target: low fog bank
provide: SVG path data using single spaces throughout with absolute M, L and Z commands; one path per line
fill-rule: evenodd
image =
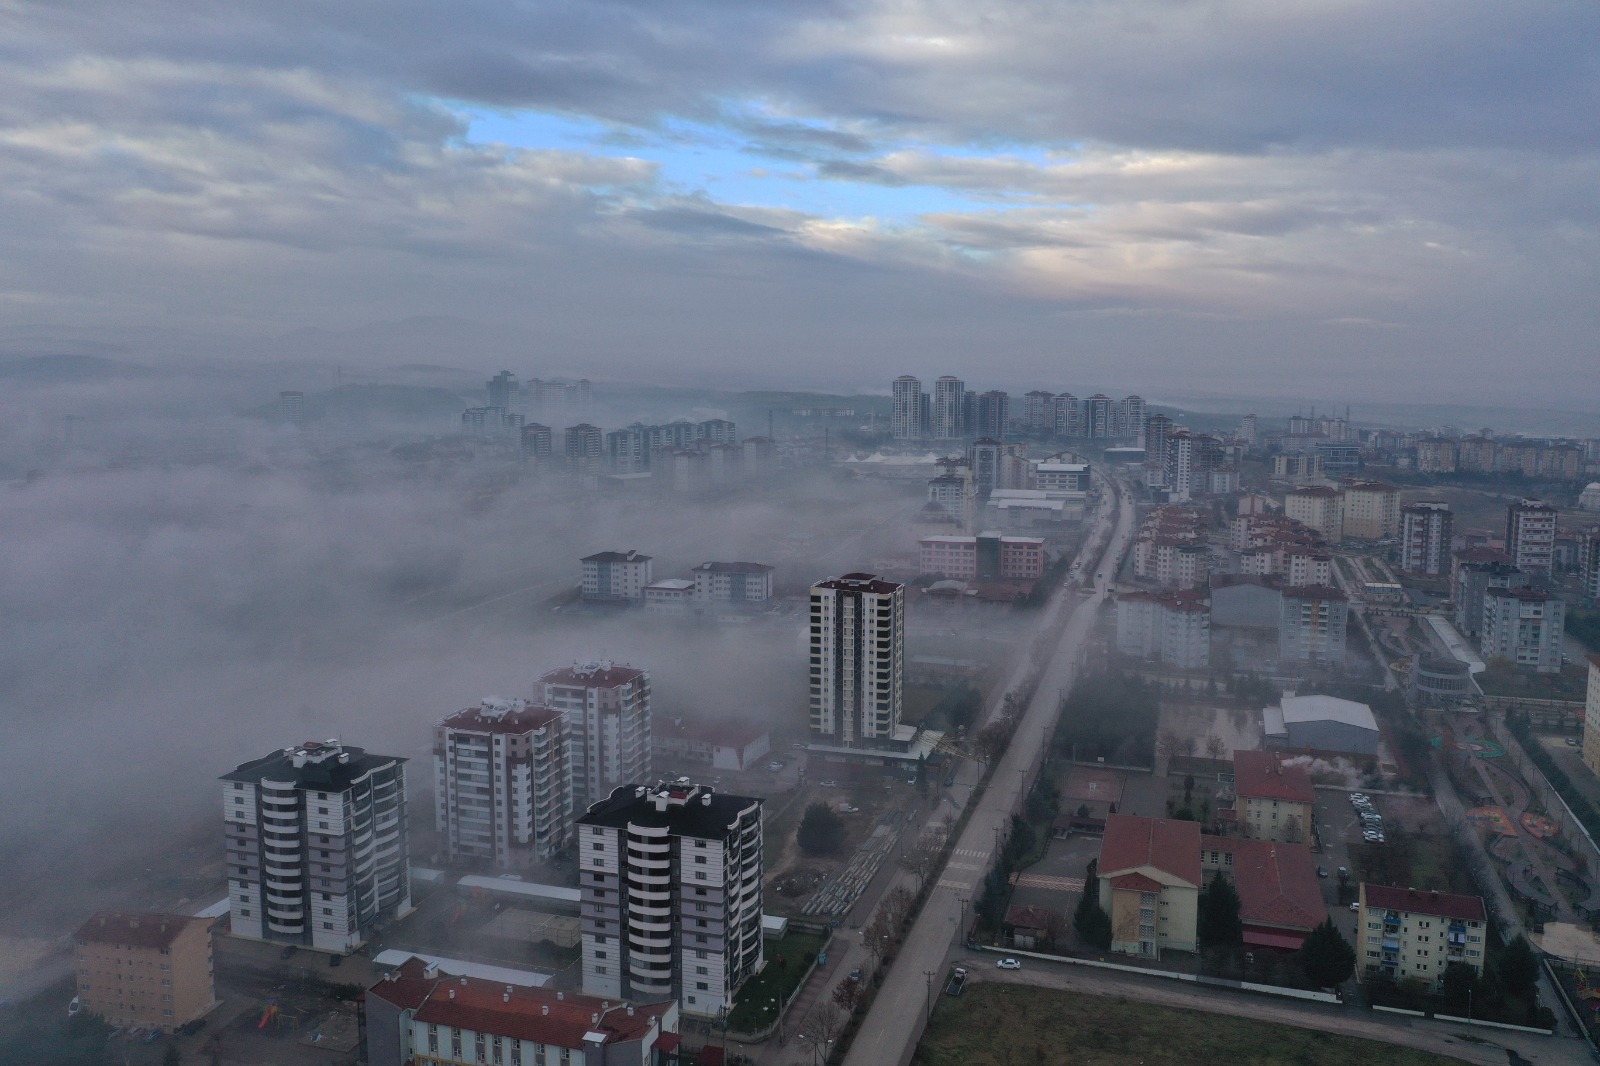
M 220 860 L 217 775 L 279 746 L 330 736 L 378 750 L 425 759 L 434 721 L 487 695 L 526 695 L 539 672 L 579 659 L 614 657 L 652 670 L 657 713 L 753 718 L 794 729 L 803 721 L 805 673 L 801 616 L 744 626 L 703 625 L 631 611 L 552 610 L 578 582 L 580 556 L 599 550 L 637 548 L 655 557 L 658 580 L 714 558 L 777 563 L 779 584 L 792 588 L 913 546 L 914 491 L 841 481 L 823 472 L 716 498 L 585 495 L 496 461 L 419 472 L 392 456 L 389 437 L 319 451 L 261 420 L 237 416 L 221 396 L 208 423 L 238 446 L 217 457 L 170 451 L 173 389 L 90 384 L 36 389 L 38 423 L 14 423 L 0 439 L 0 462 L 30 471 L 0 485 L 0 671 L 8 739 L 0 750 L 0 914 L 0 934 L 64 933 L 96 895 L 118 900 L 123 871 L 144 869 L 175 850 L 200 866 Z M 104 438 L 75 443 L 49 439 L 51 409 L 69 403 L 104 414 Z M 115 457 L 121 440 L 166 442 L 139 462 Z M 413 775 L 413 792 L 426 788 L 426 771 Z

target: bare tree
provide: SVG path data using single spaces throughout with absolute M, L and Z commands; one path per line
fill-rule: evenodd
M 918 891 L 920 892 L 927 878 L 936 868 L 939 860 L 942 856 L 947 837 L 948 829 L 946 825 L 936 824 L 925 828 L 916 841 L 902 856 L 900 861 L 902 866 L 917 877 Z
M 862 987 L 860 982 L 848 976 L 835 987 L 832 997 L 833 1002 L 848 1015 L 854 1012 L 862 994 Z
M 1226 753 L 1226 746 L 1220 737 L 1213 734 L 1207 737 L 1204 747 L 1207 757 L 1213 760 L 1222 760 Z

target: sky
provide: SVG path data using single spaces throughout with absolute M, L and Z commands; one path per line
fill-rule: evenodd
M 0 352 L 88 351 L 139 358 L 332 356 L 356 363 L 504 364 L 522 374 L 570 370 L 662 382 L 884 390 L 894 374 L 956 372 L 983 386 L 1177 388 L 1224 394 L 1591 408 L 1599 401 L 1596 190 L 1600 178 L 1600 8 L 1589 1 L 1505 5 L 1207 0 L 994 3 L 983 0 L 668 0 L 383 0 L 176 3 L 172 0 L 0 2 Z

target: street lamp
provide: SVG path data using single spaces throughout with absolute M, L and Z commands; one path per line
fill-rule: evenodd
M 958 930 L 958 934 L 961 944 L 965 945 L 967 941 L 966 907 L 969 901 L 969 897 L 963 895 L 958 897 L 961 908 L 960 926 Z

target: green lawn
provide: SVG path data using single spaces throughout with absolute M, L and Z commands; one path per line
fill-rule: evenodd
M 808 958 L 820 949 L 823 937 L 801 932 L 791 932 L 776 941 L 768 941 L 765 946 L 766 965 L 762 972 L 749 980 L 740 990 L 728 1020 L 729 1028 L 739 1032 L 754 1032 L 773 1022 L 776 1016 L 771 1003 L 775 999 L 780 1003 L 787 999 L 807 972 Z M 780 966 L 780 956 L 785 962 Z
M 1366 1040 L 1221 1015 L 1042 988 L 982 983 L 970 985 L 960 998 L 940 996 L 932 1024 L 913 1058 L 913 1066 L 1011 1066 L 1015 1064 L 1072 1064 L 1076 1066 L 1133 1066 L 1140 1063 L 1225 1063 L 1229 1066 L 1351 1066 L 1447 1066 L 1460 1060 Z

